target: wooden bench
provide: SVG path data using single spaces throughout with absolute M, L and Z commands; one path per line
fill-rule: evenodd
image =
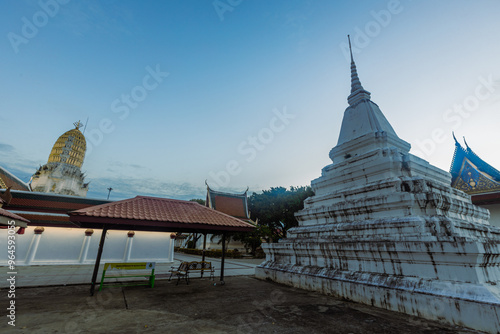
M 155 262 L 139 262 L 137 263 L 106 263 L 104 267 L 100 285 L 99 290 L 100 292 L 104 286 L 133 286 L 146 285 L 152 288 L 154 287 L 155 275 Z M 130 278 L 133 277 L 143 277 L 148 279 L 148 281 L 144 283 L 139 283 L 135 282 L 132 284 L 123 284 L 123 280 L 120 284 L 103 284 L 106 279 L 111 279 Z M 125 274 L 114 272 L 108 272 L 113 269 L 118 270 L 131 270 L 136 271 L 130 274 Z M 146 273 L 144 270 L 152 270 Z
M 210 277 L 213 281 L 214 279 L 215 268 L 211 264 L 211 262 L 203 261 L 194 261 L 190 262 L 182 262 L 177 268 L 173 267 L 169 272 L 171 273 L 169 280 L 170 281 L 173 275 L 177 276 L 177 286 L 181 278 L 184 278 L 187 284 L 189 284 L 189 274 L 193 272 L 200 272 L 202 277 L 204 272 L 210 272 Z

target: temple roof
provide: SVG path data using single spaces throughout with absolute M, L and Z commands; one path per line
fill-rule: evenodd
M 12 190 L 15 190 L 30 191 L 29 185 L 21 180 L 17 177 L 8 171 L 4 168 L 0 166 L 0 189 L 6 189 L 10 186 Z
M 195 202 L 144 196 L 138 196 L 133 198 L 95 206 L 70 212 L 70 220 L 82 227 L 93 228 L 106 227 L 112 229 L 163 231 L 207 231 L 220 232 L 224 231 L 243 232 L 252 231 L 255 226 L 199 204 Z
M 248 188 L 243 194 L 236 194 L 220 192 L 212 190 L 207 184 L 207 189 L 206 206 L 215 210 L 222 212 L 231 216 L 245 220 L 251 220 L 248 212 L 248 207 L 247 194 Z
M 500 191 L 500 171 L 499 171 L 484 161 L 470 149 L 465 141 L 466 148 L 462 147 L 453 135 L 455 142 L 455 150 L 450 170 L 452 177 L 452 187 L 463 191 L 469 194 L 480 194 Z
M 110 203 L 112 201 L 106 200 L 85 198 L 76 196 L 63 195 L 51 193 L 42 193 L 22 191 L 8 191 L 0 190 L 0 196 L 8 199 L 2 207 L 30 221 L 29 225 L 40 226 L 67 227 L 76 227 L 71 223 L 67 212 L 106 203 Z
M 22 223 L 27 223 L 31 222 L 29 220 L 25 218 L 15 214 L 0 207 L 0 216 L 4 217 L 9 218 L 12 220 L 16 220 L 16 227 L 17 226 L 27 227 L 27 225 L 25 224 L 19 224 L 17 221 L 24 222 Z M 2 220 L 0 220 L 0 223 L 3 225 L 8 225 Z

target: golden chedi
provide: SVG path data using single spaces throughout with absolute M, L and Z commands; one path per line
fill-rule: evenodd
M 83 125 L 79 122 L 75 122 L 75 128 L 66 132 L 59 137 L 53 146 L 47 163 L 39 168 L 31 178 L 31 187 L 34 192 L 44 192 L 85 197 L 88 190 L 88 183 L 84 183 L 84 175 L 81 171 L 86 151 L 86 140 L 79 128 Z

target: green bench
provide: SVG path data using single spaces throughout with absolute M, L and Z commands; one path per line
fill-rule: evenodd
M 136 263 L 106 263 L 104 267 L 100 285 L 99 290 L 100 292 L 104 286 L 136 286 L 145 285 L 153 288 L 155 279 L 155 262 L 140 262 Z M 108 279 L 133 278 L 134 277 L 143 277 L 148 279 L 148 281 L 144 283 L 139 283 L 135 282 L 128 284 L 123 284 L 124 281 L 120 282 L 120 284 L 108 284 L 104 285 L 104 281 Z M 122 270 L 120 271 L 130 270 L 135 272 L 128 274 L 119 273 L 111 270 Z M 143 271 L 148 270 L 148 273 Z

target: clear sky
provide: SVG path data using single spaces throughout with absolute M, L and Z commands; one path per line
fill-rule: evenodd
M 461 142 L 464 135 L 470 147 L 481 157 L 499 169 L 500 81 L 500 1 L 415 1 L 239 0 L 101 1 L 51 0 L 29 1 L 8 0 L 0 2 L 0 164 L 27 182 L 39 165 L 46 163 L 52 146 L 60 134 L 71 129 L 76 121 L 88 122 L 85 132 L 88 148 L 83 168 L 91 187 L 87 197 L 105 198 L 108 186 L 113 188 L 112 199 L 151 195 L 182 199 L 205 197 L 205 179 L 216 190 L 242 192 L 248 187 L 254 192 L 274 186 L 308 185 L 330 161 L 327 154 L 336 143 L 350 88 L 350 70 L 346 52 L 346 35 L 351 34 L 360 79 L 400 137 L 413 145 L 411 152 L 448 171 L 454 150 L 453 131 Z

